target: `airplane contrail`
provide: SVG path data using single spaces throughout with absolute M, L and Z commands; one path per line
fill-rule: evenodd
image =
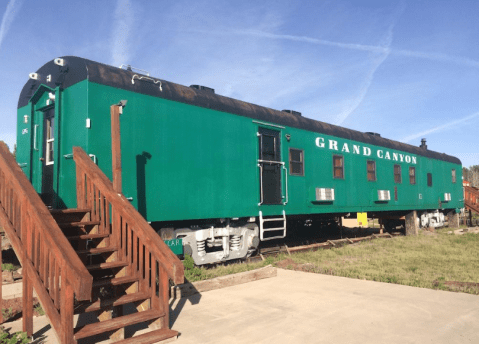
M 296 36 L 292 35 L 276 34 L 255 30 L 237 30 L 229 32 L 231 33 L 239 35 L 246 35 L 281 40 L 287 40 L 334 47 L 345 49 L 370 52 L 384 53 L 388 53 L 407 57 L 424 59 L 451 63 L 464 66 L 469 66 L 479 68 L 479 61 L 464 57 L 439 53 L 431 53 L 397 49 L 391 49 L 387 47 L 372 45 L 368 45 L 349 43 L 344 43 L 314 38 L 306 36 Z
M 479 116 L 479 112 L 473 114 L 457 120 L 450 122 L 448 122 L 442 125 L 414 134 L 410 135 L 406 137 L 399 141 L 406 142 L 408 142 L 415 139 L 422 137 L 423 137 L 428 134 L 446 129 L 451 127 L 452 126 L 460 124 L 474 118 Z
M 131 29 L 134 23 L 134 14 L 132 11 L 132 5 L 130 0 L 118 0 L 114 15 L 115 19 L 113 23 L 113 29 L 111 41 L 112 45 L 112 65 L 119 66 L 122 64 L 128 63 L 130 58 L 130 49 L 129 42 L 131 34 Z
M 21 6 L 23 0 L 11 0 L 7 5 L 6 10 L 3 16 L 2 21 L 0 25 L 0 50 L 3 41 L 13 21 Z

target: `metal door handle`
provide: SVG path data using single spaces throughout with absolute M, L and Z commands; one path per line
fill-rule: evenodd
M 285 205 L 288 203 L 288 173 L 284 163 L 283 163 L 282 167 L 285 173 L 285 191 L 286 201 L 282 204 Z
M 46 160 L 42 157 L 38 159 L 41 161 L 45 161 Z
M 258 207 L 259 206 L 263 204 L 263 176 L 262 178 L 263 170 L 263 166 L 260 164 L 258 164 L 258 166 L 260 170 L 260 203 L 258 203 Z
M 37 143 L 37 129 L 39 125 L 34 125 L 34 137 L 33 139 L 34 143 L 33 141 L 34 150 L 37 150 L 38 152 Z

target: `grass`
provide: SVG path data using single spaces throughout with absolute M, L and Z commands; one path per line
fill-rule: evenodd
M 12 317 L 13 313 L 13 311 L 12 307 L 8 307 L 10 308 L 3 308 L 2 311 L 2 315 L 5 322 Z
M 40 303 L 38 303 L 34 308 L 36 312 L 37 312 L 39 316 L 41 316 L 45 315 L 45 312 L 42 307 Z
M 290 256 L 282 255 L 275 257 L 269 257 L 263 262 L 247 264 L 233 264 L 207 269 L 193 266 L 192 261 L 185 262 L 185 277 L 191 282 L 254 269 L 277 262 L 290 257 L 295 264 L 308 264 L 308 271 L 325 274 L 426 288 L 451 290 L 443 283 L 447 281 L 470 282 L 479 283 L 479 235 L 467 233 L 462 235 L 446 234 L 450 229 L 445 228 L 433 233 L 422 232 L 417 236 L 405 236 L 392 239 L 380 239 L 328 250 L 322 250 L 297 253 Z M 461 291 L 475 294 L 479 294 L 479 288 L 466 288 Z
M 447 234 L 447 230 L 441 230 L 435 235 L 421 233 L 417 236 L 402 237 L 386 240 L 382 239 L 343 247 L 336 249 L 299 253 L 292 256 L 293 261 L 299 264 L 309 263 L 314 265 L 314 272 L 346 277 L 401 284 L 410 286 L 448 290 L 444 285 L 443 281 L 479 282 L 479 235 L 475 234 L 453 235 Z M 468 291 L 479 295 L 479 289 Z
M 4 263 L 6 264 L 2 264 L 2 271 L 10 271 L 12 272 L 17 270 L 21 267 L 10 263 Z
M 270 257 L 261 262 L 249 263 L 250 264 L 243 263 L 223 265 L 218 266 L 213 268 L 209 268 L 194 266 L 193 260 L 190 256 L 186 256 L 185 260 L 183 262 L 185 269 L 185 277 L 189 282 L 193 282 L 202 280 L 211 279 L 217 277 L 233 274 L 252 270 L 260 268 L 275 262 L 275 257 Z

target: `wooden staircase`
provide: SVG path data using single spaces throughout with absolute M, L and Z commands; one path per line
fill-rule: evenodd
M 131 205 L 124 196 L 114 191 L 112 183 L 80 148 L 74 147 L 74 158 L 77 169 L 77 209 L 48 210 L 19 168 L 5 145 L 0 144 L 0 223 L 5 229 L 24 269 L 23 327 L 30 337 L 33 333 L 33 287 L 37 293 L 39 299 L 55 330 L 61 343 L 99 342 L 109 338 L 111 342 L 149 344 L 177 337 L 178 332 L 169 329 L 169 292 L 170 280 L 177 284 L 184 282 L 183 265 L 137 211 Z M 126 329 L 140 324 L 149 328 L 148 332 L 129 338 L 125 338 Z M 82 326 L 74 327 L 74 314 L 79 314 L 79 323 L 87 321 Z

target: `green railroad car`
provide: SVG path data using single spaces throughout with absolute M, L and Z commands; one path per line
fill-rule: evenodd
M 66 56 L 49 62 L 33 73 L 21 92 L 18 105 L 17 161 L 45 202 L 54 208 L 76 207 L 75 164 L 72 158 L 72 147 L 81 146 L 108 176 L 112 176 L 110 106 L 127 99 L 121 118 L 122 189 L 124 194 L 165 239 L 181 239 L 185 252 L 191 254 L 197 265 L 246 257 L 256 250 L 261 241 L 285 237 L 290 223 L 303 223 L 309 221 L 327 221 L 349 213 L 367 212 L 377 217 L 394 219 L 414 210 L 418 211 L 418 221 L 423 225 L 439 225 L 445 214 L 463 208 L 462 167 L 458 158 L 428 150 L 426 146 L 418 147 L 382 138 L 377 134 L 360 132 L 309 119 L 294 111 L 278 111 L 215 94 L 213 89 L 196 85 L 186 87 L 131 70 L 106 65 L 73 56 Z

